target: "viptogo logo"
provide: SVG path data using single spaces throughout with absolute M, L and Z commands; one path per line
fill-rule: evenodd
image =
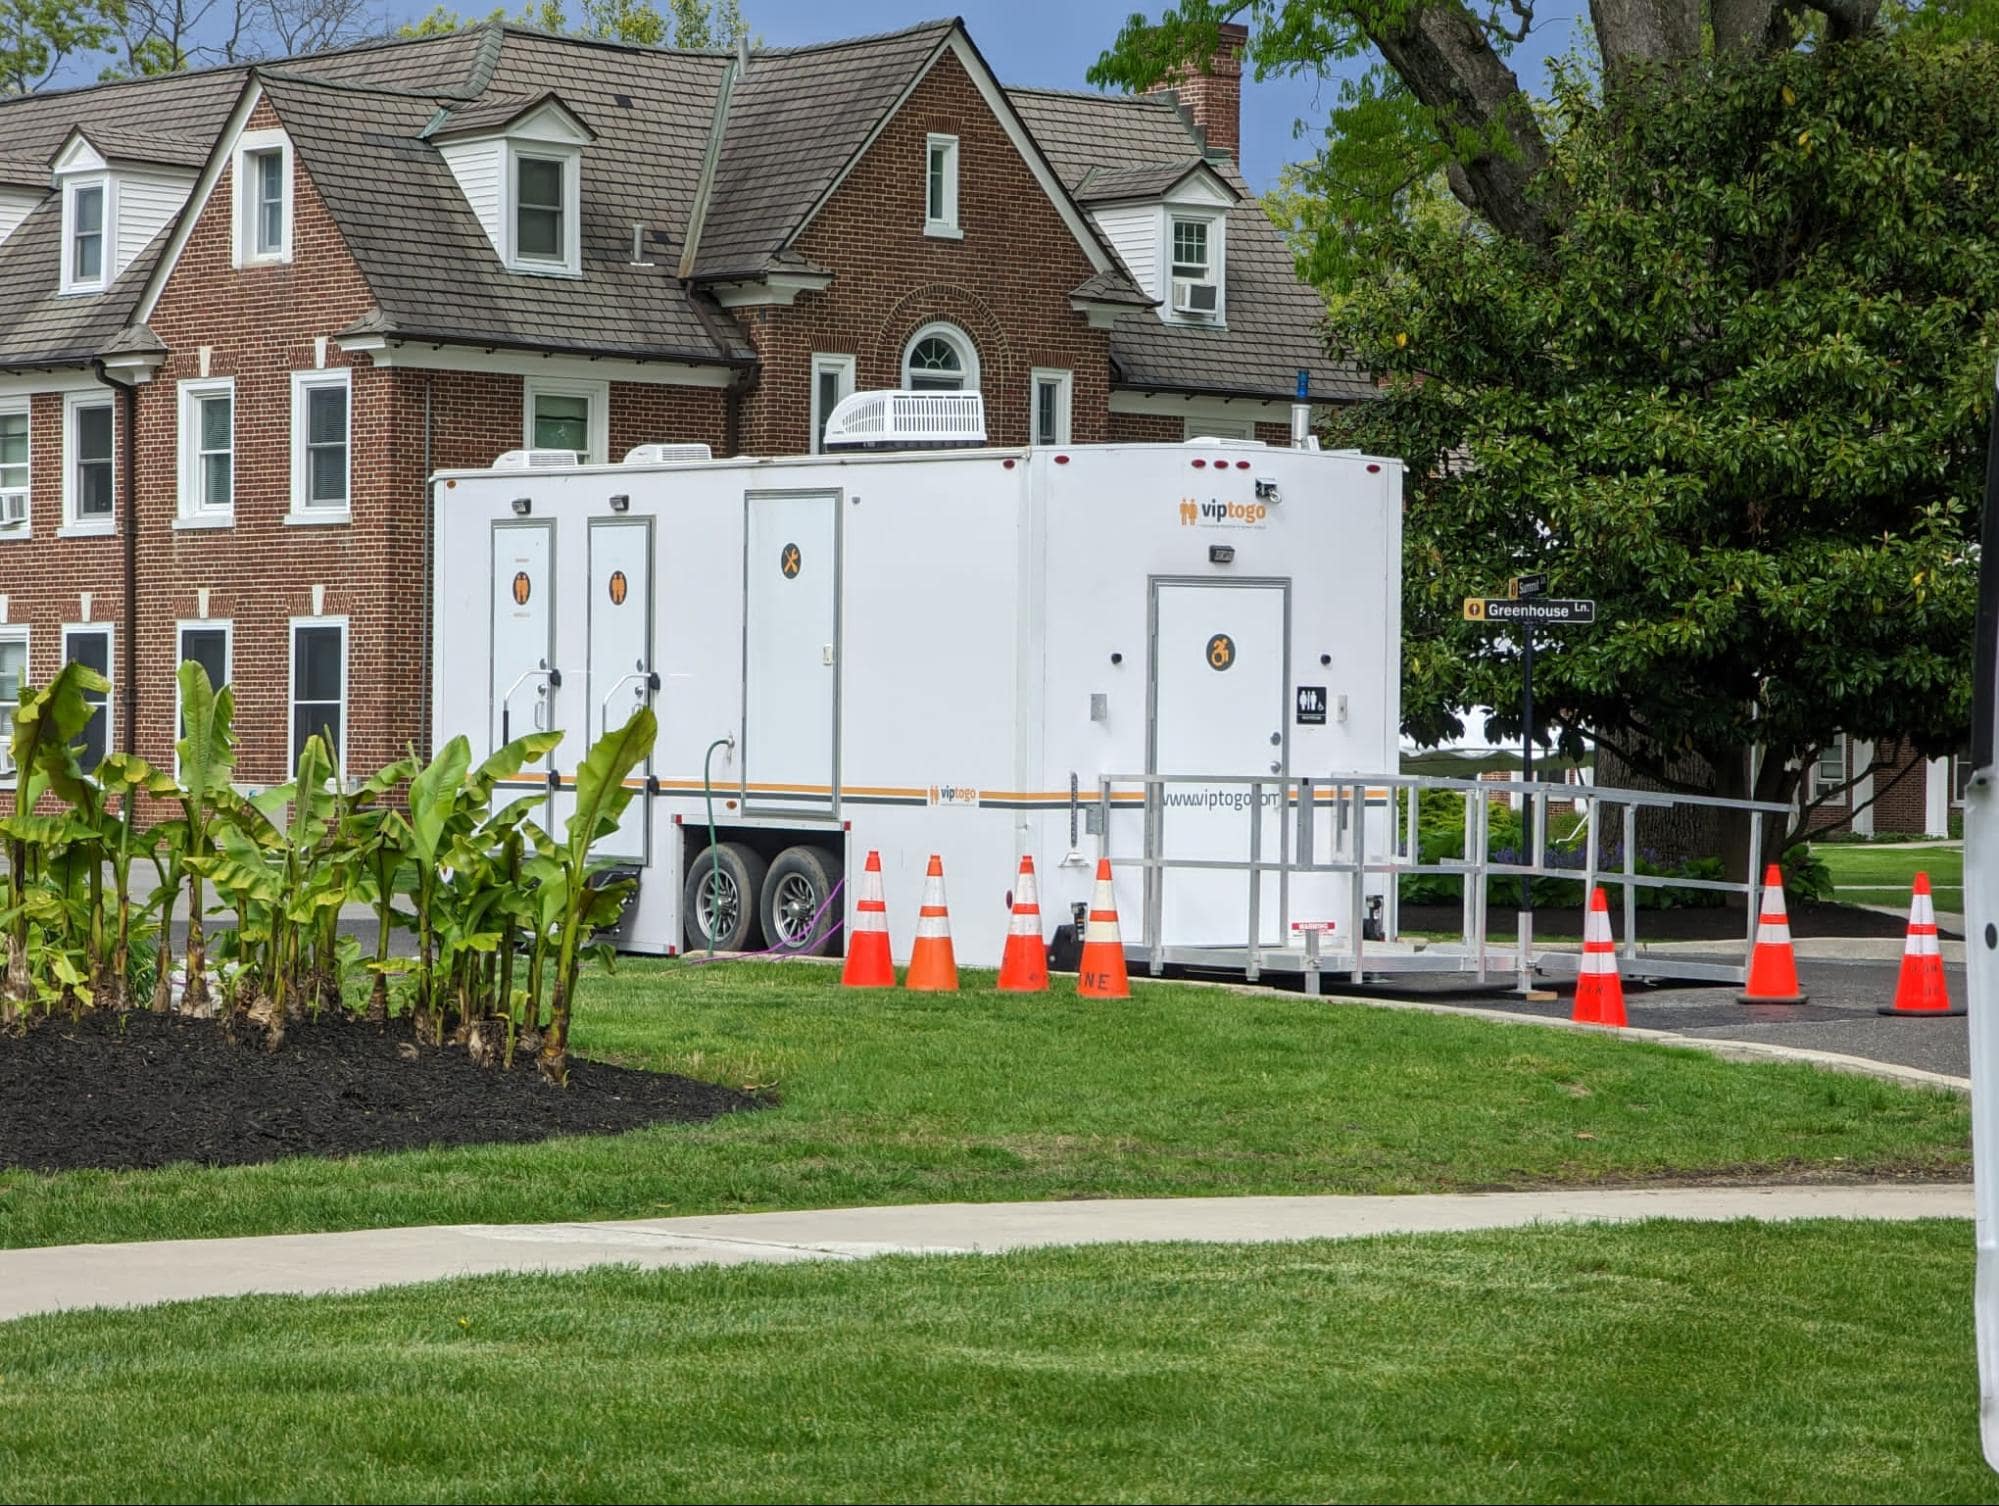
M 1241 502 L 1218 499 L 1201 500 L 1193 498 L 1182 498 L 1179 504 L 1180 518 L 1183 526 L 1238 528 L 1260 528 L 1264 526 L 1268 513 L 1267 504 L 1260 502 Z

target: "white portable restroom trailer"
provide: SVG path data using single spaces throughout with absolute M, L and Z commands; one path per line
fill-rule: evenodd
M 647 448 L 622 465 L 546 465 L 543 452 L 506 457 L 505 467 L 435 477 L 434 741 L 466 733 L 478 756 L 533 727 L 565 730 L 565 744 L 500 798 L 547 788 L 554 822 L 567 818 L 575 768 L 590 742 L 649 702 L 660 720 L 657 746 L 619 831 L 596 850 L 630 862 L 640 881 L 619 945 L 666 955 L 708 944 L 689 907 L 720 893 L 722 947 L 793 946 L 841 873 L 849 880 L 821 928 L 851 914 L 866 853 L 880 851 L 896 960 L 908 957 L 930 854 L 942 855 L 958 960 L 987 967 L 1000 961 L 1020 857 L 1035 858 L 1044 922 L 1051 934 L 1090 901 L 1099 837 L 1100 775 L 1265 775 L 1262 858 L 1278 856 L 1294 775 L 1395 767 L 1399 714 L 1400 463 L 1354 454 L 1202 440 L 1026 449 L 974 448 L 716 460 Z M 1173 869 L 1159 893 L 1160 939 L 1173 950 L 1247 945 L 1247 871 Z M 1251 836 L 1245 784 L 1164 786 L 1159 814 L 1166 857 L 1244 862 Z M 1354 908 L 1346 874 L 1268 874 L 1262 879 L 1258 933 L 1275 948 L 1296 920 L 1337 920 L 1342 937 Z M 1139 852 L 1144 790 L 1124 787 L 1110 814 L 1112 851 Z M 1134 955 L 1146 874 L 1128 864 L 1115 877 L 1125 938 Z M 718 883 L 707 853 L 710 797 L 724 856 Z M 759 926 L 731 921 L 738 896 L 758 906 Z

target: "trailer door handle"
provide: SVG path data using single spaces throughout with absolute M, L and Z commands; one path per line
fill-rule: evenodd
M 823 644 L 822 649 L 822 664 L 830 667 L 835 663 L 834 648 L 832 644 Z

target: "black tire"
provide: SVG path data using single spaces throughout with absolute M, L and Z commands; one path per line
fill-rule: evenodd
M 687 951 L 705 951 L 710 944 L 709 927 L 711 883 L 715 887 L 723 921 L 712 941 L 717 951 L 754 951 L 759 943 L 758 898 L 763 891 L 766 863 L 753 849 L 739 843 L 725 842 L 703 850 L 691 868 L 682 900 Z
M 840 858 L 826 849 L 802 845 L 784 850 L 770 865 L 762 887 L 760 910 L 763 932 L 768 948 L 792 955 L 829 955 L 839 950 L 845 907 L 837 901 L 827 904 L 844 873 Z M 819 917 L 816 929 L 806 930 L 815 915 Z

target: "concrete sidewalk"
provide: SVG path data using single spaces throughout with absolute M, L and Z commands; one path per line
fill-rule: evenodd
M 477 1274 L 570 1271 L 611 1263 L 650 1268 L 860 1258 L 884 1254 L 989 1253 L 1035 1247 L 1130 1242 L 1260 1242 L 1509 1228 L 1535 1224 L 1649 1219 L 1736 1220 L 1967 1218 L 1974 1213 L 1970 1184 L 1658 1188 L 1386 1197 L 1264 1197 L 919 1205 L 594 1223 L 441 1226 L 267 1237 L 0 1250 L 0 1319 L 82 1307 L 131 1307 L 166 1301 L 263 1293 L 326 1294 Z

